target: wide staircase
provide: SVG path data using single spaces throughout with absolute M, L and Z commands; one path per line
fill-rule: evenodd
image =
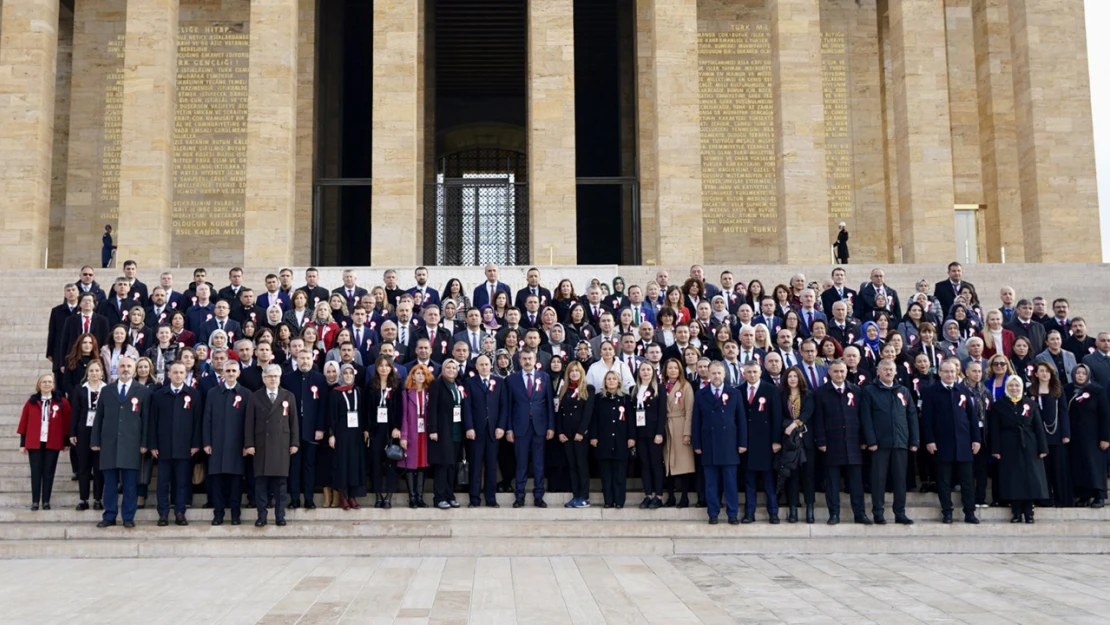
M 76 512 L 76 482 L 71 481 L 67 456 L 60 459 L 50 511 L 31 512 L 27 458 L 19 454 L 16 427 L 22 405 L 32 391 L 37 375 L 50 369 L 44 355 L 49 309 L 60 301 L 63 283 L 76 279 L 76 270 L 0 271 L 0 288 L 14 303 L 0 319 L 0 348 L 4 355 L 0 369 L 0 557 L 354 556 L 509 555 L 644 555 L 746 553 L 1110 553 L 1110 509 L 1037 508 L 1035 525 L 1010 524 L 1008 508 L 978 509 L 982 525 L 963 525 L 957 504 L 956 524 L 943 525 L 935 494 L 910 493 L 907 512 L 916 525 L 861 526 L 853 524 L 846 495 L 840 525 L 827 527 L 823 495 L 818 494 L 816 525 L 788 524 L 784 507 L 781 525 L 769 525 L 761 505 L 755 525 L 734 525 L 707 526 L 704 508 L 639 510 L 639 481 L 630 478 L 625 509 L 601 509 L 600 484 L 594 482 L 591 509 L 565 509 L 566 493 L 548 493 L 548 509 L 533 508 L 511 509 L 511 495 L 499 494 L 500 508 L 468 509 L 466 495 L 461 495 L 462 510 L 407 509 L 405 494 L 395 495 L 393 510 L 373 509 L 371 497 L 360 510 L 325 509 L 288 511 L 286 527 L 254 528 L 255 511 L 244 510 L 242 526 L 210 526 L 211 510 L 203 509 L 204 494 L 197 495 L 187 514 L 189 527 L 155 527 L 154 488 L 146 508 L 138 512 L 136 529 L 96 529 L 99 511 Z M 1069 298 L 1073 314 L 1086 316 L 1091 333 L 1110 328 L 1110 316 L 1102 289 L 1110 283 L 1110 265 L 978 265 L 965 268 L 965 278 L 975 284 L 986 307 L 996 303 L 999 286 L 1012 285 L 1020 297 Z M 606 281 L 619 274 L 631 285 L 651 279 L 657 267 L 542 267 L 545 285 L 553 286 L 559 277 L 570 277 L 580 289 L 594 276 Z M 942 265 L 885 265 L 887 283 L 908 297 L 917 278 L 939 281 L 946 274 Z M 829 266 L 797 267 L 729 267 L 743 281 L 759 277 L 769 289 L 797 270 L 818 281 L 828 274 Z M 460 278 L 469 290 L 482 279 L 481 267 L 432 268 L 432 285 L 439 289 L 449 276 Z M 526 268 L 502 268 L 501 279 L 518 289 Z M 331 288 L 341 284 L 339 268 L 321 269 L 321 283 Z M 359 268 L 360 284 L 379 283 L 381 268 Z M 848 281 L 854 286 L 866 279 L 869 267 L 851 266 Z M 246 270 L 245 283 L 258 288 L 268 270 Z M 209 268 L 209 281 L 224 286 L 226 270 Z M 189 282 L 191 269 L 175 269 L 178 290 Z M 139 278 L 153 287 L 160 271 L 143 269 Z M 97 270 L 99 283 L 107 287 L 115 271 Z M 672 283 L 686 274 L 687 268 L 669 268 Z M 412 268 L 397 268 L 406 286 Z M 706 266 L 706 275 L 717 276 L 722 267 Z

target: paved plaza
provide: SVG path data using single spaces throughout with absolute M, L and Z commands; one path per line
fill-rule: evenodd
M 0 565 L 0 624 L 100 623 L 153 625 L 157 623 L 247 623 L 314 625 L 328 623 L 462 624 L 727 623 L 864 623 L 1105 624 L 1110 610 L 1110 559 L 1103 556 L 946 556 L 845 555 L 839 556 L 779 556 L 480 558 L 248 558 L 136 560 L 9 560 Z

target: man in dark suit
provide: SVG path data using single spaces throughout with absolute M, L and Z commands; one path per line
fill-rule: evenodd
M 737 481 L 737 468 L 740 463 L 740 456 L 747 451 L 747 422 L 741 397 L 737 390 L 724 384 L 725 374 L 724 366 L 719 362 L 712 362 L 709 367 L 710 385 L 696 391 L 691 424 L 692 444 L 695 454 L 700 457 L 704 475 L 709 524 L 717 525 L 720 508 L 720 493 L 723 486 L 727 518 L 730 524 L 739 524 L 739 507 Z
M 812 326 L 817 321 L 824 321 L 827 325 L 827 318 L 824 313 L 816 308 L 816 294 L 814 290 L 807 288 L 802 291 L 800 295 L 801 306 L 798 311 L 799 316 L 801 321 L 799 327 L 800 334 L 804 337 L 808 338 L 812 333 Z
M 119 324 L 129 325 L 128 316 L 130 308 L 136 303 L 128 298 L 128 293 L 130 289 L 130 284 L 124 277 L 118 277 L 114 284 L 113 294 L 98 305 L 97 312 L 108 320 L 109 328 Z
M 98 528 L 114 526 L 120 507 L 116 489 L 122 489 L 122 514 L 124 528 L 133 528 L 137 504 L 137 479 L 149 438 L 150 388 L 134 382 L 135 361 L 129 357 L 121 355 L 117 364 L 118 380 L 101 391 L 90 439 L 91 449 L 100 453 L 100 469 L 104 476 L 104 512 Z
M 520 325 L 526 328 L 537 328 L 542 326 L 540 315 L 541 306 L 540 305 L 540 296 L 528 294 L 524 298 L 524 308 L 520 309 Z
M 1082 359 L 1082 363 L 1088 366 L 1091 372 L 1091 376 L 1093 383 L 1106 388 L 1110 380 L 1110 332 L 1100 332 L 1097 336 L 1094 352 L 1085 355 Z
M 241 327 L 239 323 L 230 318 L 230 306 L 228 300 L 220 300 L 213 306 L 214 314 L 213 318 L 206 321 L 201 325 L 197 334 L 197 342 L 207 344 L 212 333 L 217 330 L 222 330 L 228 334 L 228 344 L 231 345 L 237 338 L 241 337 Z
M 295 509 L 300 506 L 302 493 L 304 497 L 304 509 L 315 510 L 314 491 L 316 483 L 316 453 L 326 431 L 328 386 L 325 376 L 314 369 L 311 352 L 303 351 L 296 355 L 296 370 L 282 375 L 281 386 L 292 393 L 300 410 L 300 443 L 297 453 L 291 457 L 290 478 L 290 508 Z
M 441 303 L 441 296 L 437 290 L 427 285 L 428 277 L 428 271 L 426 267 L 420 266 L 414 272 L 414 277 L 416 281 L 416 286 L 407 290 L 408 294 L 412 295 L 414 303 L 414 310 L 419 313 L 425 306 L 434 305 L 439 306 Z
M 283 292 L 280 287 L 279 277 L 274 274 L 268 274 L 265 278 L 265 289 L 258 297 L 258 306 L 264 310 L 273 305 L 277 305 L 282 309 L 283 313 L 292 309 L 292 305 L 289 295 Z
M 772 298 L 766 296 L 759 302 L 760 314 L 753 317 L 752 324 L 754 326 L 762 323 L 767 326 L 770 335 L 773 339 L 782 326 L 782 319 L 775 315 L 776 304 Z
M 410 351 L 415 355 L 415 359 L 405 363 L 406 369 L 411 371 L 415 365 L 421 364 L 431 369 L 434 376 L 438 377 L 441 369 L 441 364 L 432 358 L 432 352 L 429 340 L 426 338 L 419 338 Z
M 801 359 L 797 366 L 801 369 L 805 378 L 807 386 L 812 390 L 817 389 L 826 382 L 829 372 L 826 367 L 817 362 L 817 343 L 812 339 L 807 339 L 802 345 L 800 349 Z
M 298 452 L 301 437 L 298 419 L 298 407 L 291 391 L 280 388 L 281 371 L 278 365 L 267 365 L 263 371 L 264 387 L 253 393 L 244 426 L 244 439 L 245 453 L 252 457 L 256 486 L 255 502 L 258 513 L 256 527 L 265 526 L 267 521 L 267 502 L 273 498 L 276 526 L 286 526 L 285 515 L 287 482 L 290 469 L 290 458 Z
M 887 305 L 886 309 L 890 311 L 893 319 L 902 319 L 901 301 L 895 289 L 891 288 L 885 284 L 885 273 L 882 269 L 876 268 L 871 271 L 869 283 L 861 286 L 858 301 L 854 311 L 854 317 L 860 319 L 868 319 L 875 308 L 875 298 L 878 293 L 883 293 L 887 299 Z
M 526 310 L 525 302 L 528 295 L 536 295 L 538 302 L 538 309 L 543 310 L 541 309 L 551 304 L 552 300 L 551 292 L 540 284 L 540 271 L 535 267 L 530 267 L 526 274 L 527 286 L 519 290 L 516 294 L 514 302 L 515 307 L 521 310 Z
M 957 382 L 957 361 L 949 358 L 939 366 L 940 383 L 935 383 L 921 390 L 921 439 L 928 451 L 936 459 L 938 467 L 937 491 L 942 509 L 942 519 L 944 523 L 952 523 L 953 504 L 951 496 L 953 473 L 959 481 L 965 522 L 971 524 L 980 523 L 975 514 L 975 494 L 972 471 L 974 455 L 980 452 L 981 439 L 977 416 L 970 400 L 970 390 Z
M 510 299 L 512 296 L 510 286 L 498 281 L 498 269 L 496 265 L 488 264 L 485 268 L 486 281 L 475 287 L 471 301 L 473 307 L 479 308 L 484 305 L 491 304 L 497 291 L 504 292 Z
M 319 272 L 315 267 L 309 267 L 305 273 L 306 284 L 298 289 L 305 292 L 309 298 L 307 302 L 309 310 L 314 310 L 315 306 L 322 301 L 326 302 L 329 298 L 329 292 L 318 284 Z
M 827 327 L 827 332 L 829 336 L 837 340 L 843 347 L 853 343 L 861 337 L 861 331 L 857 322 L 853 319 L 847 316 L 848 306 L 843 300 L 838 300 L 832 304 L 832 316 L 828 322 Z
M 718 286 L 707 281 L 704 274 L 704 268 L 700 265 L 694 265 L 690 267 L 689 277 L 697 280 L 705 285 L 705 298 L 711 300 L 718 295 L 722 294 L 721 290 Z
M 1044 350 L 1044 341 L 1046 334 L 1045 326 L 1033 319 L 1033 303 L 1026 299 L 1020 299 L 1016 306 L 1014 318 L 1004 327 L 1014 333 L 1015 338 L 1020 337 L 1026 337 L 1031 343 L 1030 357 L 1034 357 Z
M 80 335 L 84 333 L 92 334 L 97 341 L 98 345 L 104 346 L 110 333 L 110 327 L 106 318 L 94 311 L 96 304 L 95 294 L 86 293 L 79 296 L 79 311 L 65 320 L 59 343 L 56 347 L 54 352 L 58 358 L 58 364 L 64 368 L 64 359 Z
M 633 311 L 633 323 L 639 325 L 645 322 L 655 325 L 656 321 L 656 316 L 653 307 L 644 301 L 643 290 L 639 285 L 633 285 L 628 288 L 628 303 L 626 307 Z
M 821 306 L 827 317 L 833 318 L 833 303 L 841 301 L 845 301 L 854 305 L 858 296 L 857 292 L 847 287 L 845 281 L 845 270 L 841 267 L 837 267 L 833 269 L 831 276 L 833 282 L 833 286 L 823 291 L 820 296 Z
M 136 278 L 137 268 L 137 263 L 133 260 L 126 260 L 123 265 L 123 273 L 129 284 L 129 290 L 126 298 L 144 308 L 148 303 L 148 290 L 147 286 Z
M 162 324 L 168 323 L 170 316 L 174 309 L 169 303 L 166 298 L 166 292 L 164 288 L 160 286 L 156 286 L 151 292 L 148 306 L 146 307 L 144 321 L 146 326 L 153 329 Z
M 357 285 L 357 277 L 354 271 L 350 269 L 343 270 L 342 279 L 343 285 L 332 290 L 331 294 L 339 294 L 343 296 L 346 302 L 347 310 L 350 311 L 356 307 L 361 297 L 369 292 L 366 289 Z
M 376 331 L 369 326 L 366 321 L 367 317 L 366 310 L 362 308 L 356 308 L 351 314 L 351 323 L 350 327 L 351 337 L 351 342 L 355 345 L 356 349 L 361 355 L 363 363 L 369 363 L 373 361 L 370 357 L 372 349 L 381 341 Z
M 48 324 L 48 334 L 46 350 L 46 359 L 51 362 L 56 379 L 64 364 L 64 360 L 67 352 L 62 351 L 62 338 L 66 321 L 70 318 L 79 314 L 78 289 L 74 283 L 67 283 L 64 288 L 64 301 L 51 309 Z
M 962 281 L 962 265 L 957 262 L 953 262 L 948 265 L 948 279 L 938 282 L 934 287 L 934 295 L 941 305 L 943 316 L 947 316 L 961 288 L 965 286 L 970 287 L 974 290 L 974 286 L 971 283 Z M 1038 349 L 1035 353 L 1039 353 Z
M 439 325 L 440 319 L 440 313 L 438 305 L 430 304 L 423 309 L 422 313 L 424 324 L 409 333 L 409 344 L 412 351 L 417 351 L 418 344 L 422 341 L 426 341 L 430 349 L 430 358 L 438 364 L 442 364 L 444 360 L 450 356 L 453 342 L 449 332 Z
M 212 525 L 220 525 L 224 522 L 225 509 L 231 508 L 231 525 L 240 525 L 242 477 L 245 471 L 244 452 L 244 427 L 250 399 L 250 392 L 238 385 L 239 365 L 237 361 L 228 361 L 223 370 L 224 379 L 223 383 L 209 391 L 205 401 L 204 418 L 202 428 L 202 442 L 208 458 L 208 479 L 212 481 L 213 509 L 214 515 Z
M 893 486 L 895 523 L 907 525 L 914 523 L 905 514 L 907 465 L 909 453 L 916 453 L 920 441 L 916 404 L 909 390 L 895 380 L 897 366 L 892 360 L 882 360 L 877 367 L 878 381 L 862 388 L 862 408 L 861 415 L 864 438 L 872 453 L 870 482 L 873 515 L 875 524 L 884 524 L 884 503 L 887 480 L 889 475 Z
M 187 310 L 196 303 L 194 299 L 197 295 L 197 290 L 200 285 L 206 285 L 209 290 L 209 296 L 216 293 L 217 289 L 213 283 L 206 281 L 206 270 L 203 268 L 196 268 L 193 273 L 193 280 L 188 286 L 182 295 L 184 310 Z
M 253 321 L 258 327 L 266 322 L 266 310 L 256 305 L 256 301 L 254 291 L 248 287 L 243 287 L 239 293 L 239 299 L 235 302 L 231 304 L 230 318 L 241 325 L 248 321 Z
M 549 376 L 535 368 L 537 354 L 529 348 L 520 353 L 520 371 L 509 376 L 505 383 L 508 393 L 509 418 L 507 424 L 507 440 L 514 445 L 516 464 L 516 476 L 514 508 L 523 507 L 528 465 L 531 459 L 533 467 L 533 488 L 534 506 L 542 508 L 548 507 L 543 500 L 544 456 L 545 441 L 554 437 L 553 391 Z
M 173 491 L 173 500 L 176 526 L 188 526 L 185 513 L 192 485 L 191 478 L 192 458 L 201 448 L 203 410 L 199 391 L 185 384 L 186 370 L 183 363 L 175 362 L 168 368 L 169 383 L 152 394 L 150 415 L 151 419 L 149 449 L 159 465 L 157 489 L 158 526 L 168 526 L 171 484 Z
M 860 418 L 861 389 L 846 381 L 847 367 L 843 362 L 835 361 L 830 366 L 828 371 L 830 380 L 814 391 L 814 414 L 813 418 L 815 447 L 825 454 L 826 482 L 826 499 L 829 512 L 828 525 L 838 524 L 840 520 L 840 481 L 842 474 L 848 486 L 852 511 L 856 523 L 870 525 L 873 521 L 865 514 L 862 475 L 862 453 L 860 448 L 863 441 Z
M 222 288 L 217 294 L 216 301 L 228 301 L 230 305 L 239 301 L 239 297 L 240 291 L 244 288 L 242 282 L 243 270 L 239 267 L 233 267 L 229 272 L 229 285 Z
M 105 299 L 106 295 L 104 291 L 94 279 L 94 269 L 87 265 L 81 268 L 79 275 L 79 281 L 76 283 L 80 294 L 89 293 L 93 294 L 95 298 L 94 305 Z
M 1052 302 L 1053 316 L 1044 318 L 1043 323 L 1047 333 L 1052 330 L 1057 330 L 1060 334 L 1062 338 L 1070 335 L 1070 320 L 1068 316 L 1070 306 L 1068 300 L 1064 298 L 1057 298 Z
M 492 365 L 488 356 L 480 355 L 475 361 L 476 375 L 466 376 L 464 401 L 469 405 L 469 410 L 463 412 L 465 436 L 469 441 L 470 451 L 468 455 L 470 476 L 469 485 L 470 502 L 469 507 L 479 507 L 483 493 L 488 507 L 499 507 L 496 501 L 497 483 L 497 465 L 500 439 L 504 436 L 508 413 L 508 392 L 504 384 L 505 380 L 491 375 Z
M 745 513 L 741 523 L 753 523 L 757 498 L 757 486 L 761 481 L 766 500 L 770 524 L 779 524 L 776 484 L 776 473 L 773 469 L 774 456 L 780 452 L 782 445 L 784 416 L 782 402 L 782 393 L 772 385 L 761 383 L 762 369 L 758 363 L 750 362 L 744 366 L 744 384 L 738 389 L 744 401 L 744 410 L 747 420 L 748 450 L 746 454 L 745 481 L 746 496 L 745 501 Z
M 466 317 L 466 327 L 456 332 L 451 339 L 452 344 L 462 341 L 467 343 L 470 347 L 471 354 L 476 354 L 481 351 L 481 344 L 484 334 L 481 322 L 481 314 L 478 309 L 473 307 L 467 310 Z

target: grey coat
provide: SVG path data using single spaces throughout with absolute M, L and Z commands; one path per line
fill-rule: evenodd
M 119 381 L 111 383 L 101 392 L 90 440 L 91 447 L 100 447 L 100 470 L 140 470 L 142 462 L 142 451 L 148 439 L 151 389 L 132 380 L 128 387 L 126 399 L 121 402 Z
M 299 446 L 300 440 L 296 399 L 290 391 L 278 388 L 275 402 L 271 402 L 266 387 L 253 393 L 247 413 L 244 431 L 244 448 L 255 448 L 253 459 L 254 473 L 256 477 L 288 477 L 290 465 L 290 448 Z
M 1061 354 L 1064 365 L 1065 372 L 1056 371 L 1057 375 L 1062 385 L 1066 385 L 1072 381 L 1072 372 L 1078 364 L 1073 353 L 1067 350 L 1062 350 Z M 1055 362 L 1047 348 L 1035 357 L 1034 363 L 1046 362 L 1055 370 L 1057 369 Z

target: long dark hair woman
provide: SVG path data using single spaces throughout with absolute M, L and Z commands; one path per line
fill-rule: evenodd
M 392 365 L 392 359 L 387 356 L 379 356 L 375 362 L 373 371 L 370 375 L 366 397 L 369 409 L 371 489 L 376 495 L 375 507 L 388 509 L 392 507 L 391 501 L 397 487 L 397 472 L 396 463 L 385 457 L 385 449 L 395 439 L 399 440 L 402 417 L 402 397 L 403 391 L 398 374 Z
M 65 369 L 60 386 L 63 393 L 68 393 L 84 382 L 87 367 L 91 361 L 99 359 L 100 348 L 96 338 L 90 332 L 78 336 L 65 358 Z
M 59 452 L 68 450 L 71 414 L 69 403 L 59 389 L 56 389 L 55 378 L 51 372 L 39 376 L 35 386 L 35 392 L 24 404 L 17 430 L 20 437 L 20 453 L 28 456 L 31 476 L 32 511 L 37 511 L 41 500 L 43 510 L 50 510 L 50 502 Z
M 813 413 L 812 399 L 802 371 L 797 367 L 790 367 L 783 375 L 784 384 L 783 395 L 786 412 L 784 419 L 788 422 L 784 430 L 785 437 L 789 437 L 797 430 L 801 431 L 802 446 L 806 454 L 806 462 L 790 474 L 786 485 L 789 510 L 788 523 L 798 522 L 799 489 L 804 493 L 805 513 L 805 522 L 812 525 L 815 521 L 814 511 L 815 499 L 815 471 L 817 460 L 812 435 L 808 430 L 808 423 Z
M 1048 457 L 1043 461 L 1051 498 L 1041 503 L 1055 507 L 1071 507 L 1074 503 L 1074 497 L 1069 456 L 1071 433 L 1067 399 L 1064 395 L 1061 383 L 1053 366 L 1046 362 L 1040 362 L 1035 365 L 1034 379 L 1029 395 L 1038 405 L 1048 447 Z

